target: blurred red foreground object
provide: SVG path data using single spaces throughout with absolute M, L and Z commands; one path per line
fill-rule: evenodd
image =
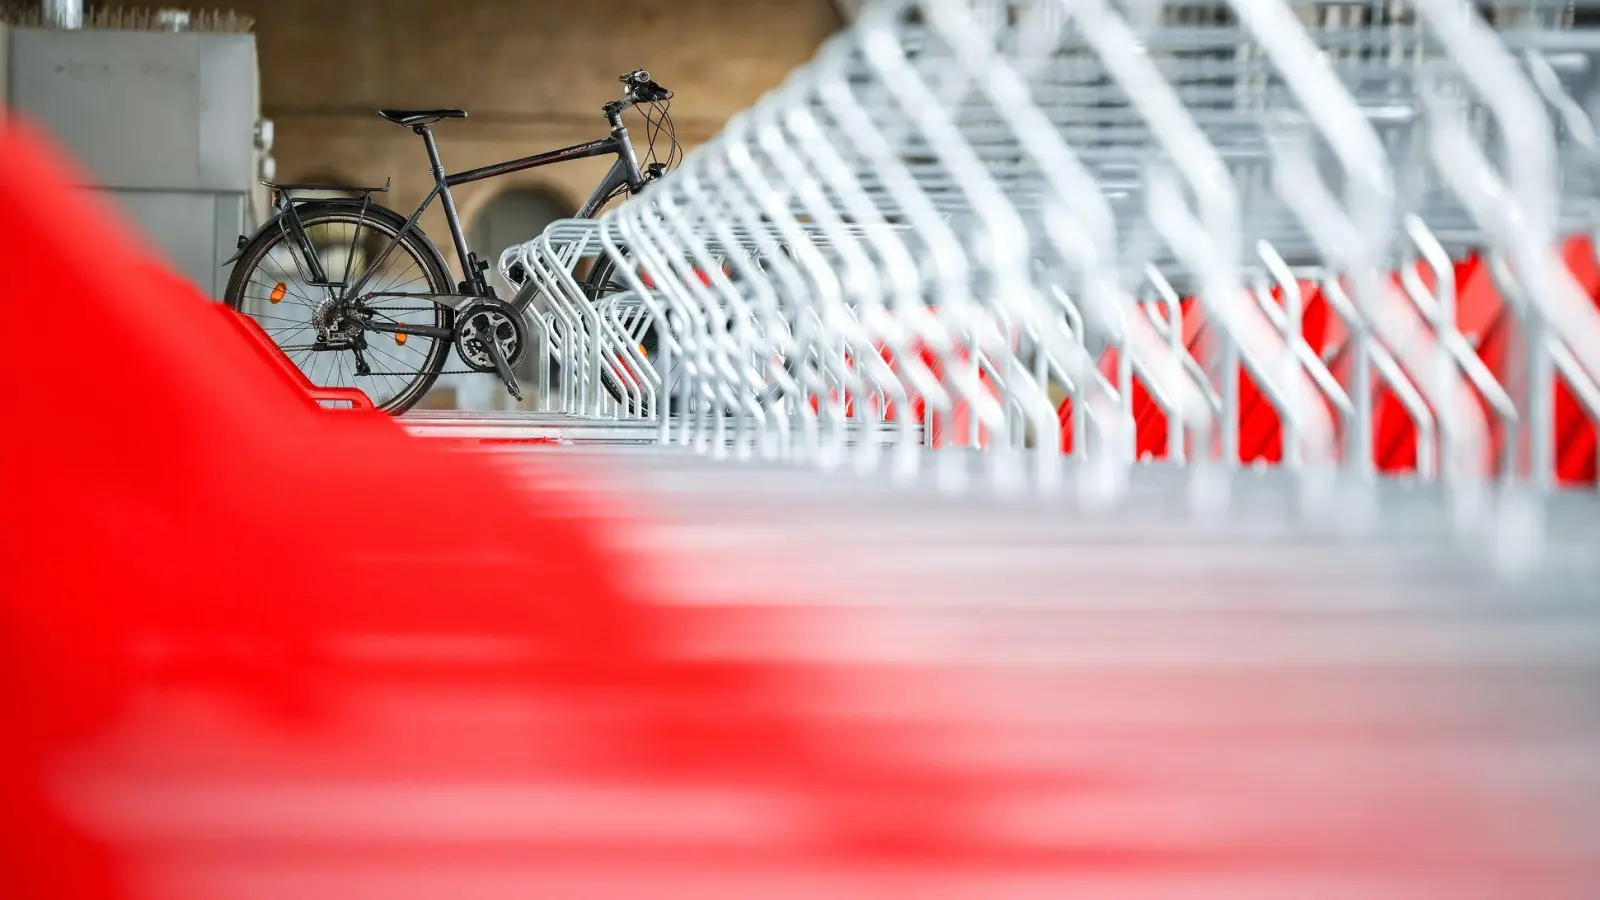
M 211 303 L 169 272 L 95 200 L 38 136 L 13 124 L 0 139 L 0 277 L 15 316 L 46 305 L 70 322 L 70 348 L 32 328 L 11 332 L 6 354 L 18 372 L 51 372 L 49 382 L 7 379 L 8 413 L 28 430 L 2 443 L 6 530 L 0 549 L 4 739 L 0 767 L 4 896 L 10 900 L 229 900 L 233 898 L 752 897 L 795 879 L 813 879 L 811 896 L 840 896 L 829 873 L 852 861 L 897 869 L 933 859 L 990 861 L 996 849 L 971 842 L 955 803 L 972 788 L 923 768 L 884 761 L 881 729 L 863 733 L 791 712 L 806 693 L 800 674 L 769 663 L 682 659 L 673 646 L 687 628 L 701 634 L 725 613 L 651 608 L 627 599 L 613 581 L 628 563 L 603 549 L 606 511 L 569 487 L 557 463 L 524 465 L 514 480 L 482 456 L 407 437 L 388 417 L 359 410 L 326 416 Z M 778 611 L 760 611 L 765 626 L 784 621 Z
M 351 404 L 347 408 L 369 412 L 376 407 L 367 395 L 358 388 L 325 387 L 314 384 L 305 374 L 278 346 L 254 318 L 243 314 L 236 313 L 224 306 L 216 305 L 216 311 L 228 324 L 241 332 L 247 343 L 264 357 L 289 385 L 304 395 L 311 402 L 320 406 L 326 402 L 338 402 Z M 337 409 L 347 407 L 331 407 Z
M 905 578 L 957 548 L 932 546 L 889 580 L 836 571 L 777 522 L 751 521 L 743 532 L 781 548 L 769 560 L 750 550 L 721 583 L 765 595 L 651 605 L 626 596 L 616 579 L 641 561 L 608 551 L 610 499 L 552 458 L 521 458 L 515 479 L 480 454 L 413 439 L 375 412 L 321 413 L 208 302 L 157 264 L 34 138 L 15 125 L 0 133 L 0 289 L 11 310 L 5 357 L 22 377 L 3 379 L 13 431 L 0 445 L 6 532 L 0 540 L 0 859 L 6 900 L 498 900 L 954 898 L 1558 897 L 1594 883 L 1586 804 L 1554 825 L 1547 809 L 1577 780 L 1551 792 L 1507 745 L 1541 709 L 1512 691 L 1484 707 L 1472 670 L 1376 652 L 1378 663 L 1204 664 L 1216 647 L 1294 655 L 1326 623 L 1353 647 L 1379 646 L 1345 610 L 1313 608 L 1229 615 L 1146 606 L 1103 566 L 1036 589 L 1035 607 L 967 604 L 967 632 L 913 596 L 966 576 L 965 600 L 1016 601 L 1016 583 L 949 566 L 936 581 Z M 1049 667 L 1008 659 L 1005 634 L 1048 638 Z M 828 503 L 885 504 L 889 499 L 848 493 Z M 1046 553 L 1082 550 L 1061 538 Z
M 321 416 L 205 297 L 173 275 L 95 199 L 38 136 L 13 123 L 0 136 L 0 288 L 12 316 L 36 322 L 7 332 L 4 355 L 19 377 L 4 379 L 11 433 L 0 444 L 6 513 L 0 560 L 6 623 L 3 635 L 5 745 L 6 897 L 115 897 L 103 852 L 55 820 L 39 791 L 56 752 L 114 727 L 151 689 L 235 698 L 271 721 L 300 723 L 337 714 L 351 659 L 338 645 L 361 640 L 420 641 L 537 635 L 538 650 L 503 665 L 502 682 L 530 677 L 523 664 L 544 677 L 603 683 L 629 667 L 635 616 L 610 583 L 611 566 L 585 526 L 587 513 L 558 485 L 515 484 L 478 459 L 406 437 L 392 421 L 374 412 Z M 227 738 L 232 724 L 194 724 L 192 737 Z M 518 501 L 531 487 L 539 504 Z

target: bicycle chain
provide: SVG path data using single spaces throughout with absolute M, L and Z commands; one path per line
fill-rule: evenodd
M 365 375 L 356 377 L 399 377 L 410 378 L 420 374 L 420 370 L 407 373 L 383 372 L 370 372 Z M 385 307 L 380 308 L 384 312 L 431 311 L 437 308 L 436 306 L 418 307 Z M 477 374 L 491 374 L 469 369 L 459 370 L 442 370 L 436 375 Z
M 413 372 L 404 373 L 388 372 L 370 372 L 365 375 L 357 375 L 352 377 L 390 377 L 413 378 L 422 373 L 420 369 Z M 437 310 L 436 306 L 431 305 L 426 307 L 381 307 L 381 312 L 386 314 L 391 312 L 430 311 Z M 442 370 L 435 374 L 439 376 L 461 374 L 480 374 L 473 370 L 463 369 L 461 370 Z M 393 321 L 391 316 L 387 316 Z
M 351 377 L 391 377 L 412 378 L 423 373 L 420 370 L 406 373 L 384 372 L 370 372 L 365 375 L 354 375 Z M 491 373 L 483 373 L 472 370 L 462 369 L 464 370 L 442 370 L 436 375 L 475 374 L 493 374 Z

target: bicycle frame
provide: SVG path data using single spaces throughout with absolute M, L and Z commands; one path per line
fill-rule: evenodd
M 606 155 L 617 156 L 613 166 L 578 212 L 576 218 L 589 218 L 622 189 L 635 194 L 646 184 L 621 117 L 625 104 L 611 103 L 604 108 L 612 133 L 606 138 L 453 174 L 445 173 L 430 126 L 423 124 L 411 129 L 425 140 L 435 185 L 355 283 L 330 282 L 301 225 L 293 199 L 285 195 L 278 227 L 286 230 L 306 260 L 312 285 L 345 288 L 343 297 L 355 297 L 381 267 L 395 247 L 416 228 L 418 221 L 435 200 L 440 198 L 465 279 L 459 285 L 460 295 L 437 295 L 434 299 L 493 296 L 483 274 L 487 265 L 479 262 L 467 243 L 450 187 L 553 164 Z M 369 323 L 370 330 L 433 336 L 447 330 L 417 325 L 388 325 Z

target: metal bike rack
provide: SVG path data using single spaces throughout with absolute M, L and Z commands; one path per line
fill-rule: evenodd
M 1570 10 L 1533 2 L 1500 7 L 1489 24 L 1456 0 L 1359 6 L 1296 0 L 1181 2 L 901 0 L 870 5 L 803 67 L 642 196 L 594 222 L 563 222 L 501 256 L 500 270 L 530 297 L 563 374 L 542 409 L 602 429 L 647 422 L 660 442 L 718 456 L 783 460 L 918 479 L 1052 495 L 1069 475 L 1104 503 L 1126 492 L 1149 457 L 1184 463 L 1189 495 L 1204 508 L 1226 501 L 1226 470 L 1266 458 L 1290 471 L 1302 501 L 1368 509 L 1380 474 L 1437 484 L 1459 523 L 1557 487 L 1572 434 L 1591 441 L 1600 405 L 1600 315 L 1573 262 L 1593 264 L 1598 152 L 1589 115 L 1600 32 L 1572 27 Z M 580 259 L 606 257 L 623 292 L 593 304 L 571 274 Z M 660 339 L 654 360 L 642 356 L 640 337 L 653 325 Z M 1556 415 L 1557 386 L 1575 401 Z M 1494 336 L 1479 334 L 1492 307 Z

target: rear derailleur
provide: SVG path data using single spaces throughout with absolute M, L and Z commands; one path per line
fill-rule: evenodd
M 367 345 L 362 320 L 341 305 L 331 301 L 325 301 L 313 311 L 312 321 L 317 337 L 312 346 L 312 351 L 331 351 L 350 350 L 355 358 L 355 376 L 366 376 L 371 374 L 371 369 L 364 355 Z

